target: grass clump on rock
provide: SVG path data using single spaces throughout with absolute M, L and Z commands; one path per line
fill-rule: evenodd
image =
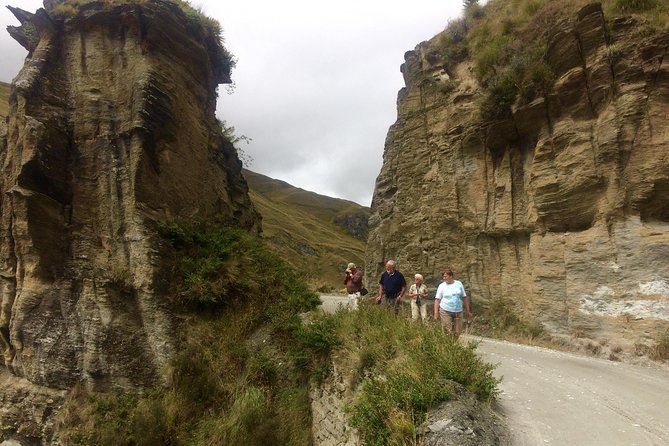
M 328 347 L 337 358 L 337 362 L 353 392 L 353 397 L 347 409 L 349 424 L 356 427 L 365 445 L 415 444 L 417 430 L 427 419 L 428 411 L 444 401 L 455 398 L 455 387 L 463 386 L 483 401 L 490 401 L 496 396 L 498 380 L 492 376 L 493 366 L 482 361 L 475 353 L 475 344 L 462 345 L 445 334 L 438 324 L 421 325 L 396 316 L 384 308 L 372 304 L 362 306 L 358 312 L 341 311 L 334 315 L 320 315 L 315 324 L 305 327 L 305 332 L 314 331 L 322 335 L 311 334 L 310 339 L 324 339 Z

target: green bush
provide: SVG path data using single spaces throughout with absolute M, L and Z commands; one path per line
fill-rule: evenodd
M 266 293 L 275 299 L 272 305 L 267 305 L 267 315 L 277 320 L 314 308 L 319 303 L 318 296 L 309 290 L 300 280 L 297 274 L 275 254 L 265 247 L 260 238 L 243 230 L 226 227 L 217 227 L 201 223 L 182 223 L 160 226 L 160 232 L 172 249 L 165 253 L 172 261 L 173 274 L 182 279 L 176 282 L 175 296 L 179 302 L 201 308 L 208 308 L 243 304 L 247 300 L 253 296 L 261 296 Z
M 513 78 L 507 74 L 502 77 L 494 80 L 484 93 L 479 104 L 479 109 L 481 117 L 485 120 L 505 119 L 511 116 L 511 107 L 515 101 L 518 93 L 518 87 Z
M 441 92 L 445 94 L 449 94 L 457 88 L 460 83 L 460 81 L 456 79 L 450 79 L 439 83 L 438 87 Z
M 497 76 L 501 66 L 503 66 L 511 47 L 514 39 L 509 36 L 497 36 L 491 40 L 484 46 L 478 50 L 475 56 L 476 73 L 478 77 L 484 84 L 491 78 Z

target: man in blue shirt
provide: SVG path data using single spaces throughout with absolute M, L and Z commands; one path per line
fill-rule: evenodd
M 387 304 L 393 309 L 395 313 L 399 313 L 399 307 L 406 288 L 406 282 L 404 276 L 400 272 L 395 269 L 395 262 L 392 260 L 388 260 L 386 264 L 386 270 L 382 275 L 379 281 L 379 291 L 377 299 L 377 303 L 382 303 Z

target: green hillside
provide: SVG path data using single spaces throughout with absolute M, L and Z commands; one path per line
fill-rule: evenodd
M 5 83 L 0 81 L 0 116 L 7 116 L 8 112 L 8 100 L 10 92 L 10 84 Z
M 341 288 L 342 274 L 348 262 L 353 262 L 362 266 L 367 232 L 366 223 L 370 209 L 349 201 L 325 196 L 294 187 L 285 182 L 267 177 L 244 169 L 244 174 L 249 185 L 251 198 L 263 218 L 263 237 L 278 251 L 282 258 L 298 268 L 303 274 L 306 281 L 317 288 Z
M 341 226 L 353 236 L 365 240 L 367 236 L 367 227 L 366 223 L 369 216 L 369 208 L 361 206 L 356 203 L 346 200 L 326 196 L 295 187 L 283 181 L 274 179 L 244 169 L 244 174 L 251 188 L 269 199 L 283 203 L 309 213 L 323 221 Z M 362 225 L 348 225 L 341 222 L 346 217 L 352 216 L 359 219 Z

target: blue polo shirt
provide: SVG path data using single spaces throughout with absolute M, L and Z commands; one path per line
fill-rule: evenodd
M 406 283 L 405 279 L 401 273 L 397 270 L 391 275 L 385 270 L 380 279 L 379 283 L 383 288 L 383 292 L 387 297 L 392 298 L 397 297 L 400 293 L 403 287 L 406 287 Z

